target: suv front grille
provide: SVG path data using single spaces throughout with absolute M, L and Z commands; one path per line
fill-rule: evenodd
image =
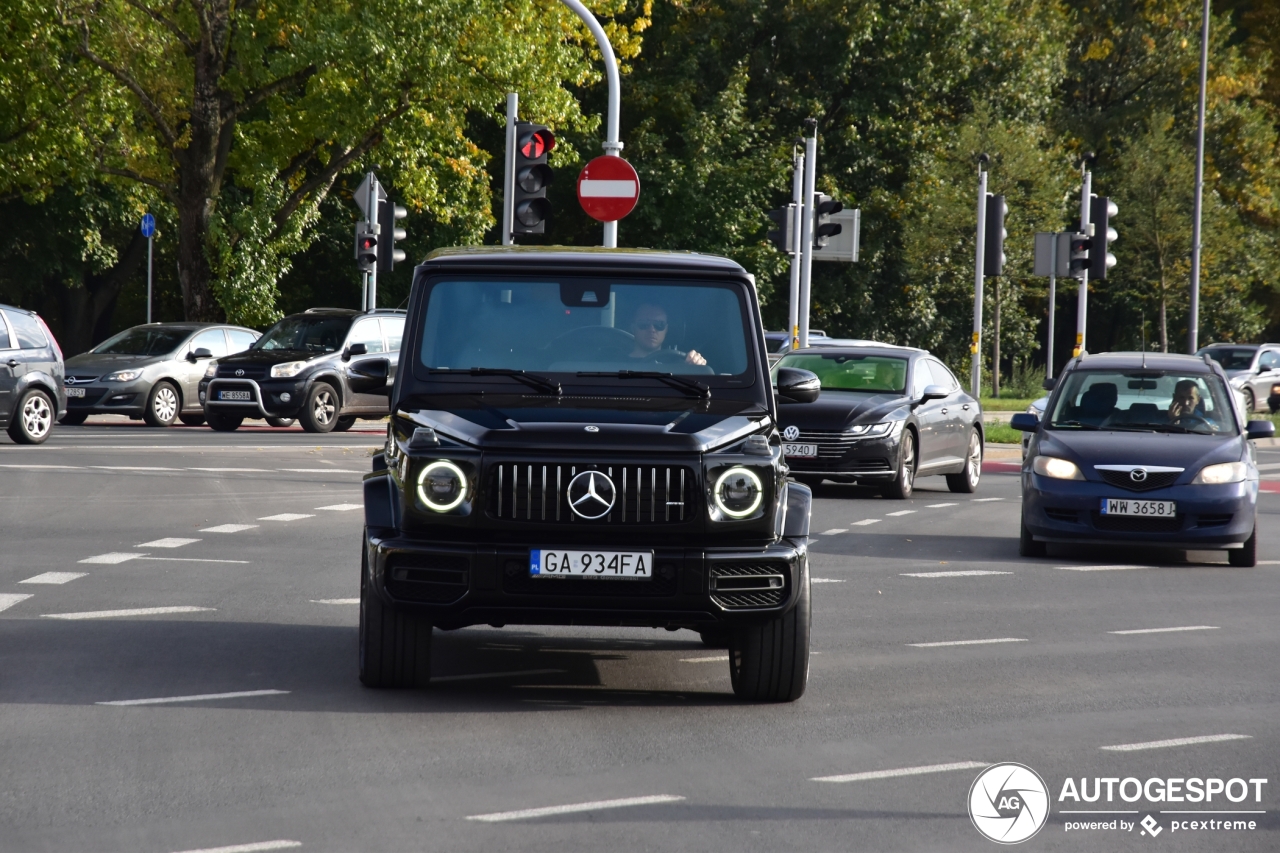
M 710 571 L 710 590 L 712 598 L 725 609 L 767 608 L 779 606 L 786 598 L 788 585 L 789 569 L 786 563 L 768 563 L 732 564 L 712 564 Z
M 1180 475 L 1181 471 L 1169 472 L 1148 472 L 1146 479 L 1141 482 L 1135 482 L 1127 471 L 1104 470 L 1099 469 L 1098 472 L 1108 484 L 1132 491 L 1147 491 L 1172 485 Z
M 244 364 L 219 364 L 217 370 L 216 377 L 220 379 L 247 379 L 258 380 L 267 378 L 270 368 L 266 365 Z M 242 371 L 238 376 L 237 371 Z
M 468 591 L 470 562 L 468 557 L 460 555 L 391 554 L 387 559 L 386 574 L 388 590 L 395 599 L 445 604 L 455 602 Z
M 488 477 L 488 513 L 496 519 L 545 523 L 614 523 L 675 524 L 691 520 L 696 514 L 698 487 L 693 470 L 679 465 L 629 465 L 504 462 L 491 466 Z M 605 474 L 614 482 L 615 498 L 612 509 L 600 519 L 585 519 L 575 514 L 569 506 L 568 487 L 574 477 L 589 469 Z

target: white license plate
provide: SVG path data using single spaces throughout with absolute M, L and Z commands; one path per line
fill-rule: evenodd
M 66 396 L 68 397 L 83 398 L 85 395 L 85 388 L 65 388 Z
M 647 580 L 652 578 L 653 552 L 588 551 L 549 549 L 530 549 L 530 576 L 536 578 L 554 578 L 565 577 L 628 580 Z
M 1176 516 L 1176 502 L 1168 501 L 1121 499 L 1103 498 L 1101 502 L 1101 514 L 1106 515 L 1114 515 L 1137 516 L 1161 518 L 1170 518 Z
M 783 451 L 785 456 L 802 457 L 817 457 L 817 445 L 809 444 L 783 443 Z
M 228 401 L 251 401 L 251 392 L 247 390 L 220 390 L 218 393 L 218 399 Z

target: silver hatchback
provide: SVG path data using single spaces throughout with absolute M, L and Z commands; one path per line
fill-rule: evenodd
M 254 330 L 237 326 L 196 323 L 152 323 L 127 329 L 89 351 L 66 360 L 67 413 L 60 419 L 62 424 L 79 425 L 91 414 L 123 414 L 156 427 L 167 427 L 177 420 L 189 426 L 204 423 L 204 414 L 197 390 L 209 360 L 246 350 L 261 334 Z

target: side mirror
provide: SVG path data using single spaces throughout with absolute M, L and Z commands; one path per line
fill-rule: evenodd
M 213 356 L 212 352 L 206 348 L 197 348 L 189 353 L 187 357 L 190 362 L 194 363 L 198 360 L 212 358 Z
M 390 390 L 388 383 L 390 372 L 390 362 L 384 358 L 366 360 L 354 365 L 350 369 L 353 376 L 350 382 L 353 391 L 359 393 L 382 394 L 389 394 Z
M 921 402 L 926 402 L 937 399 L 943 399 L 949 396 L 949 392 L 944 386 L 932 384 L 925 387 L 921 400 Z
M 818 399 L 821 389 L 821 382 L 818 376 L 811 371 L 795 368 L 782 367 L 778 369 L 777 380 L 777 393 L 780 398 L 789 402 L 806 403 L 814 402 Z
M 1026 412 L 1014 414 L 1010 421 L 1010 427 L 1016 430 L 1027 432 L 1034 432 L 1039 429 L 1039 420 L 1036 415 Z
M 1248 421 L 1246 429 L 1246 438 L 1249 440 L 1255 440 L 1275 437 L 1275 424 L 1271 421 L 1255 420 L 1257 421 Z
M 367 354 L 367 345 L 363 343 L 353 343 L 346 348 L 343 352 L 342 357 L 344 361 L 349 359 L 354 356 Z
M 1042 383 L 1042 389 L 1046 391 L 1052 391 L 1056 386 L 1057 380 L 1054 378 L 1046 378 Z

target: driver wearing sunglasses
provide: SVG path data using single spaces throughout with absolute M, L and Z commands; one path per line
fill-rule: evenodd
M 630 330 L 634 337 L 634 347 L 629 356 L 634 359 L 642 359 L 651 358 L 660 351 L 668 329 L 667 315 L 663 307 L 646 302 L 637 308 L 630 325 Z M 706 365 L 706 359 L 695 350 L 691 350 L 684 357 L 685 363 L 692 365 Z

